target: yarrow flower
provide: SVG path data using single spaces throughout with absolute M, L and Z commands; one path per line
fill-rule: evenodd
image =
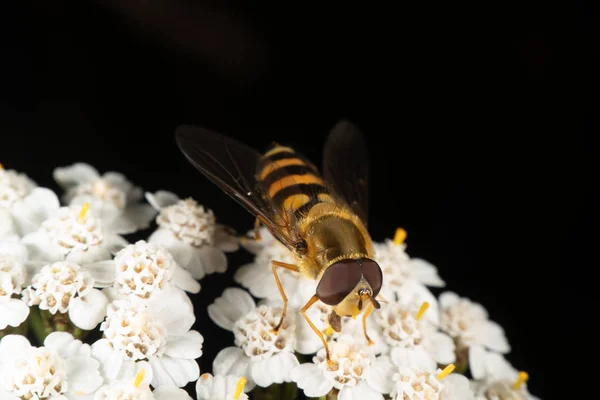
M 423 399 L 432 400 L 475 400 L 474 395 L 469 385 L 469 380 L 465 377 L 461 375 L 453 374 L 446 376 L 448 369 L 443 370 L 439 368 L 434 371 L 427 371 L 417 370 L 406 367 L 402 367 L 393 375 L 394 387 L 391 393 L 392 400 L 419 400 Z
M 128 302 L 127 297 L 116 298 L 109 304 L 105 321 L 101 323 L 100 328 L 104 337 L 92 345 L 92 352 L 101 363 L 104 377 L 109 380 L 121 380 L 127 371 L 131 371 L 137 362 L 148 361 L 153 371 L 151 385 L 155 388 L 166 384 L 182 387 L 199 377 L 199 368 L 195 359 L 202 355 L 202 346 L 204 339 L 200 333 L 190 329 L 195 321 L 191 303 L 185 292 L 172 287 L 168 287 L 157 296 L 153 296 L 143 303 Z
M 529 378 L 527 372 L 517 370 L 507 361 L 503 355 L 497 353 L 487 352 L 483 362 L 485 372 L 483 380 L 473 381 L 472 385 L 478 400 L 539 400 L 538 398 L 530 394 L 527 387 L 527 382 Z
M 70 334 L 63 332 L 54 332 L 46 337 L 43 347 L 33 347 L 24 336 L 16 335 L 8 335 L 0 340 L 0 398 L 4 400 L 37 399 L 69 400 L 88 399 L 102 385 L 103 380 L 98 369 L 99 365 L 98 361 L 91 357 L 90 346 L 74 339 Z
M 208 313 L 211 319 L 219 326 L 234 333 L 236 347 L 228 347 L 220 351 L 213 362 L 213 370 L 216 375 L 228 375 L 245 376 L 248 380 L 245 390 L 249 391 L 256 385 L 266 387 L 274 383 L 291 382 L 290 374 L 293 368 L 298 365 L 298 360 L 294 354 L 295 322 L 293 315 L 287 315 L 277 333 L 274 329 L 280 321 L 282 309 L 270 307 L 266 305 L 256 306 L 251 296 L 242 289 L 234 288 L 229 288 L 208 307 Z
M 59 261 L 68 261 L 76 263 L 85 268 L 87 264 L 112 259 L 112 253 L 126 246 L 128 242 L 120 236 L 104 229 L 101 223 L 87 203 L 82 206 L 73 205 L 59 208 L 55 214 L 43 222 L 38 230 L 23 237 L 22 241 L 27 247 L 30 259 L 47 263 Z
M 23 290 L 23 298 L 29 306 L 38 305 L 41 310 L 47 310 L 53 315 L 57 313 L 67 314 L 74 325 L 85 330 L 90 330 L 96 327 L 104 318 L 108 301 L 102 292 L 94 287 L 94 279 L 77 264 L 65 260 L 44 266 L 32 279 L 31 285 Z
M 108 260 L 93 264 L 92 269 L 99 271 L 107 271 L 104 279 L 103 286 L 112 286 L 106 290 L 112 292 L 116 291 L 125 295 L 133 295 L 140 299 L 147 299 L 167 286 L 172 285 L 183 290 L 197 294 L 200 290 L 200 284 L 192 277 L 190 273 L 179 266 L 167 250 L 154 244 L 140 240 L 135 243 L 128 245 L 115 254 L 113 260 Z
M 143 196 L 143 190 L 129 182 L 124 175 L 114 172 L 107 172 L 101 176 L 95 168 L 85 163 L 76 163 L 69 166 L 56 168 L 53 173 L 54 179 L 66 191 L 62 200 L 68 205 L 82 205 L 87 202 L 94 209 L 106 228 L 112 232 L 120 234 L 128 234 L 147 227 L 157 212 L 148 204 L 139 203 Z
M 59 208 L 59 201 L 56 195 L 50 189 L 37 187 L 37 184 L 25 175 L 13 170 L 5 170 L 0 163 L 0 238 L 14 234 L 22 236 L 36 230 L 45 219 Z
M 153 391 L 150 387 L 153 374 L 151 366 L 146 362 L 143 361 L 136 364 L 134 373 L 129 372 L 125 375 L 120 380 L 107 382 L 95 392 L 94 400 L 193 400 L 186 391 L 171 385 L 162 385 Z
M 378 386 L 376 373 L 369 373 L 374 356 L 367 351 L 363 341 L 356 341 L 351 335 L 343 335 L 328 343 L 331 354 L 331 363 L 327 362 L 325 348 L 320 349 L 313 359 L 313 363 L 305 363 L 298 366 L 291 373 L 292 380 L 297 383 L 298 387 L 303 390 L 305 395 L 309 397 L 320 397 L 325 395 L 333 389 L 338 390 L 338 399 L 347 399 L 358 398 L 367 400 L 384 398 Z
M 243 392 L 247 381 L 245 377 L 239 377 L 231 375 L 220 375 L 214 376 L 208 373 L 203 373 L 195 384 L 197 400 L 247 400 L 249 399 L 248 395 Z
M 225 272 L 227 265 L 227 259 L 224 253 L 238 250 L 238 240 L 225 226 L 217 224 L 213 212 L 190 198 L 183 200 L 179 199 L 175 194 L 165 191 L 159 191 L 153 194 L 146 193 L 147 200 L 160 214 L 155 218 L 159 228 L 148 237 L 148 242 L 161 246 L 168 250 L 180 266 L 189 271 L 195 279 L 201 279 L 207 274 L 218 272 Z
M 17 327 L 27 319 L 30 311 L 28 306 L 19 298 L 23 287 L 26 285 L 28 279 L 25 264 L 27 257 L 27 253 L 25 247 L 19 243 L 17 238 L 11 238 L 9 239 L 0 240 L 0 330 L 4 329 L 8 326 Z
M 440 295 L 441 317 L 441 330 L 447 333 L 456 341 L 457 352 L 468 352 L 468 360 L 471 373 L 475 379 L 481 379 L 485 374 L 485 359 L 487 351 L 492 351 L 505 354 L 511 350 L 501 326 L 488 319 L 488 313 L 482 305 L 473 302 L 466 298 L 461 298 L 454 292 L 445 292 Z

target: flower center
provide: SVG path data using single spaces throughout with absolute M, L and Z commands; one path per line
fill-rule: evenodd
M 261 359 L 270 357 L 275 354 L 285 350 L 291 352 L 293 344 L 295 327 L 293 314 L 288 314 L 277 333 L 270 332 L 278 323 L 281 316 L 281 308 L 273 308 L 262 305 L 238 320 L 234 325 L 233 330 L 235 337 L 235 344 L 243 349 L 248 357 Z
M 30 179 L 25 175 L 12 170 L 6 170 L 0 167 L 0 207 L 9 208 L 17 201 L 22 199 L 28 195 L 34 186 Z
M 195 200 L 189 198 L 162 209 L 156 220 L 159 226 L 171 230 L 179 239 L 188 244 L 199 247 L 205 244 L 212 244 L 215 230 L 216 218 L 211 210 L 206 210 L 203 206 L 198 204 Z
M 20 294 L 23 285 L 25 281 L 25 271 L 22 265 L 14 260 L 13 257 L 7 254 L 0 254 L 0 303 L 6 302 L 15 294 Z
M 160 356 L 165 351 L 166 339 L 166 335 L 164 330 L 160 323 L 147 314 L 141 307 L 123 300 L 115 300 L 107 308 L 107 316 L 105 321 L 100 325 L 100 330 L 104 332 L 104 336 L 109 340 L 113 348 L 121 353 L 126 358 L 134 360 L 141 360 L 148 359 L 153 356 Z
M 53 244 L 59 248 L 65 255 L 72 251 L 86 251 L 91 247 L 100 244 L 103 239 L 99 220 L 95 218 L 89 208 L 89 204 L 87 203 L 82 207 L 74 205 L 67 207 L 61 207 L 58 211 L 56 215 L 43 222 L 42 228 L 47 231 Z
M 124 294 L 134 294 L 147 299 L 155 289 L 163 286 L 164 282 L 170 279 L 175 267 L 175 263 L 171 255 L 165 250 L 154 245 L 141 240 L 124 248 L 115 255 L 116 273 L 115 284 Z
M 331 359 L 332 363 L 328 364 L 326 358 L 325 349 L 319 350 L 313 360 L 324 372 L 326 377 L 337 382 L 337 389 L 343 385 L 354 386 L 361 380 L 364 372 L 372 362 L 364 347 L 351 343 L 346 343 L 342 341 L 337 342 L 330 342 Z
M 28 287 L 24 293 L 25 297 L 29 296 L 28 305 L 39 305 L 40 309 L 48 310 L 54 315 L 57 311 L 65 314 L 68 310 L 71 299 L 78 297 L 85 297 L 93 288 L 94 282 L 87 272 L 81 271 L 80 266 L 71 262 L 61 261 L 53 264 L 44 266 L 39 273 L 33 277 L 31 286 Z
M 427 306 L 423 304 L 417 313 L 411 312 L 405 307 L 397 303 L 393 303 L 386 307 L 382 308 L 378 313 L 374 314 L 375 321 L 382 329 L 384 337 L 390 346 L 399 347 L 411 347 L 420 344 L 423 338 L 423 332 L 421 329 L 421 323 L 419 322 Z
M 122 209 L 126 207 L 127 203 L 127 193 L 120 188 L 109 183 L 101 178 L 92 182 L 88 182 L 80 185 L 75 188 L 74 191 L 75 196 L 82 195 L 88 195 L 103 201 L 111 203 L 117 208 Z
M 142 387 L 137 387 L 131 384 L 131 382 L 114 382 L 109 385 L 105 385 L 98 390 L 95 395 L 94 400 L 153 400 L 154 398 L 153 394 L 148 386 Z
M 15 360 L 13 368 L 9 369 L 5 369 L 10 375 L 6 377 L 6 389 L 18 398 L 25 399 L 45 399 L 60 395 L 68 390 L 65 361 L 61 358 L 51 353 L 46 349 L 42 347 L 29 349 L 27 354 Z
M 461 298 L 457 303 L 447 308 L 442 311 L 441 324 L 442 330 L 446 331 L 451 337 L 458 338 L 463 344 L 468 345 L 476 335 L 476 327 L 486 320 L 485 312 L 476 304 L 465 298 Z

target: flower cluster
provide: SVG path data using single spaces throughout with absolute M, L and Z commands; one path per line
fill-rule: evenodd
M 502 327 L 492 320 L 483 306 L 448 290 L 434 265 L 406 253 L 406 231 L 398 229 L 393 239 L 373 243 L 373 256 L 384 274 L 381 292 L 353 317 L 337 315 L 336 308 L 319 301 L 315 295 L 319 279 L 306 279 L 295 266 L 299 260 L 263 227 L 240 238 L 231 229 L 218 223 L 212 210 L 192 198 L 183 199 L 168 191 L 145 192 L 116 171 L 102 174 L 88 164 L 78 163 L 54 170 L 53 178 L 64 191 L 60 196 L 18 172 L 0 168 L 0 399 L 37 399 L 248 400 L 251 390 L 257 399 L 273 388 L 267 397 L 288 398 L 300 393 L 307 397 L 413 400 L 470 400 L 535 399 L 527 389 L 528 373 L 516 370 L 505 358 L 511 349 Z M 206 275 L 226 272 L 229 254 L 242 246 L 253 260 L 235 270 L 234 279 L 238 286 L 226 288 L 206 309 L 214 327 L 197 327 L 193 298 Z M 203 355 L 204 337 L 196 328 L 228 330 L 232 345 L 221 349 L 212 362 L 212 371 L 201 373 L 198 362 Z

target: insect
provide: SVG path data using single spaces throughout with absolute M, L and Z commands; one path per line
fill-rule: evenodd
M 366 317 L 375 309 L 381 308 L 377 298 L 382 285 L 382 270 L 374 259 L 372 241 L 367 230 L 368 206 L 368 179 L 369 169 L 366 142 L 360 130 L 349 121 L 343 120 L 334 125 L 324 145 L 322 176 L 314 164 L 290 147 L 274 144 L 264 154 L 236 140 L 197 126 L 185 125 L 176 128 L 176 140 L 179 148 L 190 162 L 209 179 L 256 217 L 255 239 L 260 241 L 259 228 L 262 224 L 282 243 L 290 250 L 295 259 L 294 265 L 273 260 L 271 267 L 283 301 L 282 316 L 272 331 L 277 332 L 285 318 L 287 307 L 287 298 L 276 269 L 282 268 L 298 272 L 303 278 L 318 280 L 316 292 L 301 310 L 303 317 L 325 345 L 327 361 L 330 362 L 330 352 L 324 335 L 311 321 L 306 312 L 315 302 L 320 301 L 333 307 L 328 319 L 333 330 L 341 331 L 341 317 L 349 316 L 355 318 L 364 311 L 362 322 L 365 338 L 372 343 L 366 332 Z

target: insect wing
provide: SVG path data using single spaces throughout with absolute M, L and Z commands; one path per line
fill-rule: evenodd
M 366 224 L 368 219 L 369 193 L 368 183 L 369 177 L 369 164 L 365 138 L 360 130 L 354 125 L 348 121 L 342 120 L 335 125 L 328 136 L 324 149 L 323 160 L 323 174 L 325 179 L 335 193 L 340 196 L 361 219 Z
M 262 156 L 259 152 L 246 145 L 227 137 L 204 128 L 188 125 L 182 125 L 176 129 L 176 140 L 179 148 L 190 162 L 211 181 L 255 216 L 264 224 L 278 240 L 291 249 L 297 239 L 293 222 L 272 203 L 264 187 L 260 185 L 256 178 L 256 168 Z

